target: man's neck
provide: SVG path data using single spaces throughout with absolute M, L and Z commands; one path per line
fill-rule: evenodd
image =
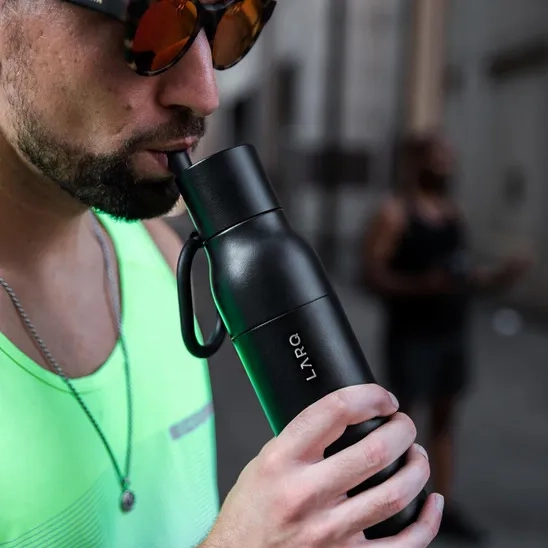
M 68 258 L 76 251 L 83 238 L 91 235 L 89 222 L 86 208 L 73 199 L 54 183 L 46 179 L 26 164 L 3 140 L 0 144 L 0 271 L 24 272 L 28 274 L 47 274 L 48 264 L 59 263 L 59 259 Z
M 0 142 L 0 274 L 11 287 L 52 354 L 71 378 L 89 375 L 104 363 L 114 347 L 118 334 L 109 295 L 102 251 L 93 229 L 92 220 L 87 209 L 79 204 L 56 185 L 34 173 L 20 160 L 3 150 Z M 24 353 L 44 368 L 52 369 L 13 306 L 7 293 L 0 290 L 0 331 Z

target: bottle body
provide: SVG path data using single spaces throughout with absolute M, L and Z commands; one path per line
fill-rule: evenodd
M 205 249 L 210 263 L 212 292 L 219 312 L 273 430 L 277 434 L 303 410 L 331 392 L 352 385 L 374 383 L 375 379 L 354 332 L 315 252 L 289 225 L 282 210 L 274 210 L 257 216 L 215 236 L 206 242 Z M 379 538 L 397 534 L 417 518 L 425 498 L 423 493 L 404 511 L 366 532 L 368 538 Z M 386 419 L 377 418 L 349 428 L 326 452 L 327 457 L 357 442 L 384 423 Z M 350 496 L 383 482 L 400 468 L 406 457 L 402 458 L 350 492 Z
M 336 298 L 332 296 L 324 296 L 274 320 L 247 332 L 233 339 L 233 344 L 262 403 L 273 431 L 277 435 L 304 409 L 330 393 L 344 387 L 375 382 L 358 343 Z

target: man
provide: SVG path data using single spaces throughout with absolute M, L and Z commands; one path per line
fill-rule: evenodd
M 454 424 L 457 405 L 469 383 L 466 331 L 468 320 L 468 304 L 472 290 L 506 288 L 525 270 L 528 261 L 519 258 L 508 260 L 499 270 L 472 269 L 468 261 L 464 221 L 450 192 L 454 161 L 450 147 L 437 134 L 408 139 L 403 150 L 403 184 L 399 191 L 384 202 L 372 224 L 365 249 L 368 286 L 382 297 L 387 317 L 385 353 L 390 385 L 401 402 L 402 410 L 407 413 L 414 412 L 416 404 L 427 403 L 431 429 L 430 452 L 432 460 L 434 490 L 443 494 L 448 501 L 440 531 L 459 540 L 480 541 L 481 533 L 461 516 L 451 501 L 453 476 Z
M 214 429 L 206 364 L 187 355 L 180 334 L 174 268 L 182 244 L 158 218 L 173 209 L 178 192 L 167 166 L 167 151 L 194 148 L 204 131 L 204 121 L 219 105 L 213 69 L 233 66 L 251 48 L 275 6 L 270 0 L 248 0 L 235 2 L 75 0 L 0 0 L 0 473 L 0 544 L 7 547 L 126 548 L 179 548 L 199 545 L 206 548 L 279 548 L 372 546 L 417 548 L 427 546 L 435 536 L 441 517 L 442 498 L 431 494 L 418 521 L 392 539 L 368 542 L 360 531 L 385 520 L 412 501 L 427 482 L 430 470 L 423 450 L 413 444 L 416 430 L 389 393 L 377 386 L 357 386 L 331 395 L 304 412 L 247 467 L 219 513 L 215 480 Z M 323 452 L 350 424 L 381 415 L 391 417 L 387 424 L 345 452 L 323 460 Z M 388 481 L 351 500 L 343 494 L 408 451 L 408 464 Z

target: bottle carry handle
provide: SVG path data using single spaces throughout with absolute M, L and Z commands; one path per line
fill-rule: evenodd
M 226 329 L 222 320 L 218 312 L 216 314 L 216 325 L 206 344 L 201 344 L 196 337 L 195 324 L 195 317 L 193 305 L 193 296 L 191 276 L 192 263 L 197 252 L 202 248 L 204 244 L 197 233 L 193 232 L 186 242 L 180 254 L 177 266 L 177 283 L 182 337 L 188 351 L 194 356 L 198 358 L 210 358 L 219 350 L 223 343 L 226 335 Z

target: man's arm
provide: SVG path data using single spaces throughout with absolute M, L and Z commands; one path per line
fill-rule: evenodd
M 366 238 L 364 251 L 366 263 L 365 280 L 371 290 L 382 295 L 419 295 L 440 293 L 448 291 L 448 283 L 445 275 L 441 272 L 434 272 L 423 275 L 405 275 L 394 272 L 390 267 L 389 263 L 394 254 L 406 227 L 407 219 L 405 209 L 401 201 L 392 197 L 383 204 L 373 221 L 367 238 Z

